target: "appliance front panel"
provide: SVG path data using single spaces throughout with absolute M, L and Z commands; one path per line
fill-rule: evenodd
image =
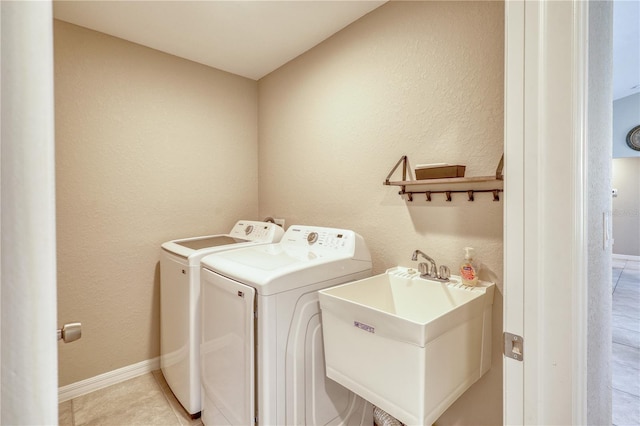
M 202 335 L 200 348 L 201 360 L 201 376 L 203 393 L 202 420 L 205 425 L 223 424 L 243 426 L 253 424 L 255 416 L 255 379 L 254 322 L 255 289 L 204 269 L 201 272 L 201 283 Z
M 192 369 L 190 350 L 189 333 L 184 331 L 189 330 L 190 297 L 191 291 L 190 285 L 192 271 L 184 262 L 180 262 L 178 258 L 162 251 L 160 264 L 161 270 L 161 293 L 160 297 L 161 309 L 161 367 L 164 377 L 183 407 L 193 413 L 199 412 L 199 385 L 196 393 L 192 392 L 190 384 L 190 377 Z

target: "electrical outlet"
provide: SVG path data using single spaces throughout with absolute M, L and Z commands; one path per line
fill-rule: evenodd
M 283 228 L 284 230 L 285 224 L 285 219 L 281 218 L 275 218 L 274 220 L 275 224 Z

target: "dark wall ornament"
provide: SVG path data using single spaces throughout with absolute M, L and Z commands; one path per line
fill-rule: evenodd
M 627 145 L 632 149 L 638 151 L 640 151 L 640 125 L 639 125 L 631 129 L 627 135 L 626 140 Z

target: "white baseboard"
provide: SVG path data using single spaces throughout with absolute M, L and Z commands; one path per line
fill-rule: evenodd
M 157 357 L 153 359 L 144 361 L 115 370 L 87 379 L 58 388 L 58 398 L 60 403 L 86 394 L 151 372 L 160 368 L 160 358 Z
M 640 261 L 640 256 L 628 255 L 616 254 L 612 254 L 612 259 L 623 260 L 629 260 L 636 261 Z

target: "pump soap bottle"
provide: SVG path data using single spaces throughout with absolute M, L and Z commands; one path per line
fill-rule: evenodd
M 476 286 L 478 282 L 478 278 L 477 274 L 478 272 L 477 263 L 474 261 L 475 251 L 472 247 L 464 247 L 465 252 L 464 261 L 460 267 L 460 273 L 462 280 L 462 284 L 469 286 Z

